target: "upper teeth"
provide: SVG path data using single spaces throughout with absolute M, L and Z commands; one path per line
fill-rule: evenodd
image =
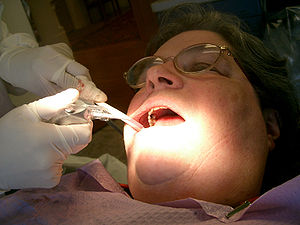
M 154 107 L 156 108 L 152 108 L 148 113 L 148 122 L 150 126 L 150 127 L 155 125 L 156 121 L 157 121 L 156 119 L 156 115 L 154 114 L 153 113 L 158 110 L 161 109 L 167 109 L 167 107 Z

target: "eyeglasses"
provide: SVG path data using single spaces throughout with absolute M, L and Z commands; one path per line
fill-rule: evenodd
M 173 60 L 174 66 L 180 73 L 195 76 L 199 75 L 200 72 L 212 70 L 222 54 L 226 53 L 226 55 L 230 56 L 232 55 L 230 51 L 227 47 L 223 46 L 219 46 L 212 44 L 202 44 L 204 43 L 190 46 L 182 50 L 174 57 L 168 57 L 166 60 L 156 56 L 151 56 L 143 58 L 134 63 L 128 71 L 124 73 L 124 77 L 131 88 L 136 89 L 142 88 L 146 82 L 147 72 L 150 67 L 157 65 L 161 65 L 169 60 Z

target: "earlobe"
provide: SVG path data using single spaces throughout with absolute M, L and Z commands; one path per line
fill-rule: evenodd
M 266 126 L 267 131 L 268 143 L 269 149 L 270 151 L 274 149 L 275 147 L 275 141 L 280 135 L 280 125 L 279 116 L 277 111 L 273 109 L 268 108 L 263 110 L 263 114 Z

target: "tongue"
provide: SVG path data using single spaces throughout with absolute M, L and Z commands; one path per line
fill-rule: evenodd
M 160 117 L 156 122 L 154 126 L 173 126 L 181 123 L 184 122 L 183 118 L 177 115 L 178 116 L 171 116 L 167 115 L 167 116 Z

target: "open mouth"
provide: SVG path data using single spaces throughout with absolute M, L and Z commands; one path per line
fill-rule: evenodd
M 140 117 L 139 122 L 146 128 L 154 126 L 172 126 L 176 125 L 185 121 L 181 116 L 167 107 L 161 106 L 162 107 L 157 107 L 151 108 L 148 112 L 144 114 Z

